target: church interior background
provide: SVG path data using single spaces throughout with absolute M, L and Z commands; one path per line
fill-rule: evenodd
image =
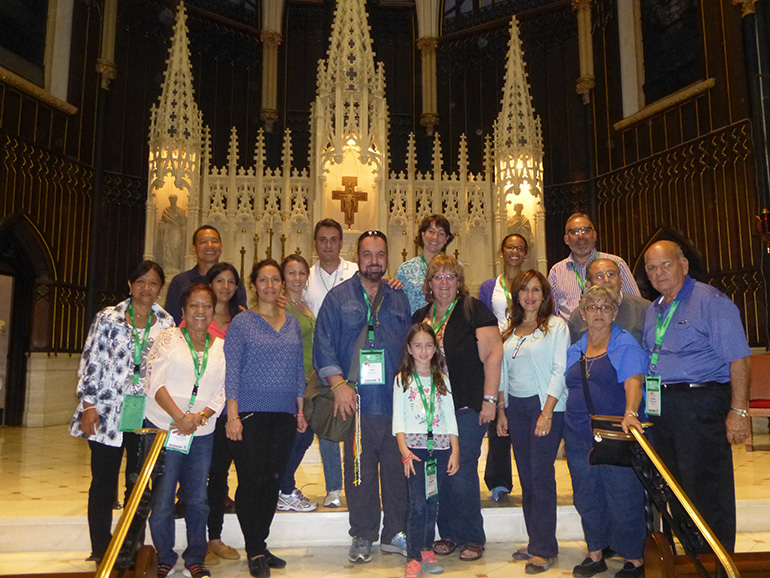
M 413 240 L 421 217 L 433 213 L 445 214 L 458 238 L 447 249 L 463 263 L 471 293 L 499 270 L 498 243 L 507 232 L 523 232 L 531 244 L 529 266 L 544 271 L 569 253 L 563 241 L 565 217 L 576 211 L 589 212 L 599 232 L 598 249 L 624 257 L 646 296 L 653 297 L 641 264 L 645 246 L 664 237 L 680 241 L 691 261 L 693 274 L 729 295 L 740 309 L 750 345 L 759 353 L 768 345 L 767 289 L 770 285 L 770 201 L 767 134 L 770 130 L 770 9 L 766 0 L 185 0 L 20 0 L 0 3 L 0 424 L 11 439 L 44 445 L 48 429 L 68 423 L 74 409 L 79 353 L 95 311 L 126 298 L 128 269 L 145 257 L 160 261 L 169 277 L 193 265 L 189 238 L 199 224 L 212 223 L 222 231 L 226 259 L 248 275 L 253 260 L 298 252 L 315 262 L 311 239 L 314 222 L 329 216 L 344 224 L 343 257 L 351 259 L 361 230 L 381 229 L 390 239 L 390 272 L 417 253 Z M 765 504 L 768 473 L 767 451 L 736 460 L 740 522 L 770 520 L 770 504 Z M 61 480 L 61 504 L 68 509 L 69 488 L 67 464 L 77 458 L 66 450 L 37 465 L 43 485 L 52 472 Z M 0 521 L 0 536 L 24 537 L 33 551 L 36 533 Z M 16 498 L 0 483 L 0 502 Z M 329 519 L 344 538 L 345 519 Z M 24 501 L 33 515 L 53 515 Z M 296 523 L 286 535 L 304 530 Z

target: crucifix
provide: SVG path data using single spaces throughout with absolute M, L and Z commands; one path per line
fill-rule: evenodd
M 357 185 L 357 177 L 342 177 L 342 182 L 343 190 L 336 190 L 332 191 L 332 199 L 341 201 L 340 207 L 345 217 L 345 224 L 351 229 L 354 222 L 354 216 L 358 209 L 358 205 L 359 201 L 366 201 L 369 195 L 365 192 L 355 190 Z

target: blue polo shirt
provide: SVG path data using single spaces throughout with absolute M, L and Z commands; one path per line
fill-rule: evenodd
M 676 298 L 680 302 L 672 318 L 662 344 L 655 374 L 661 376 L 663 383 L 689 382 L 693 383 L 713 381 L 724 383 L 730 382 L 730 363 L 751 355 L 738 309 L 728 297 L 712 286 L 696 281 L 688 276 Z M 647 311 L 643 336 L 643 346 L 649 356 L 653 352 L 658 314 L 664 319 L 668 308 L 661 295 Z
M 325 381 L 328 376 L 341 375 L 347 378 L 357 339 L 367 321 L 367 308 L 359 275 L 357 272 L 353 277 L 334 287 L 325 297 L 317 318 L 314 340 L 313 361 L 319 377 Z M 404 339 L 411 324 L 409 301 L 402 290 L 395 291 L 383 281 L 380 291 L 384 292 L 379 311 L 374 320 L 374 344 L 365 341 L 364 349 L 383 349 L 385 353 L 385 383 L 381 385 L 360 385 L 358 389 L 361 397 L 361 410 L 363 414 L 382 415 L 392 415 L 393 405 L 393 383 L 400 359 Z

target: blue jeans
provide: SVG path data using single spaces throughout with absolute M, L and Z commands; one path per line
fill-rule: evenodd
M 341 490 L 343 486 L 343 480 L 342 461 L 340 447 L 340 443 L 319 437 L 319 448 L 321 456 L 325 480 L 326 492 L 337 491 Z
M 422 461 L 414 461 L 415 473 L 407 478 L 408 505 L 406 530 L 407 542 L 407 559 L 422 561 L 422 551 L 431 550 L 435 537 L 435 530 L 439 496 L 434 496 L 427 500 L 426 493 L 425 463 L 431 458 L 427 449 L 418 449 L 410 448 L 413 454 Z M 432 457 L 436 460 L 437 472 L 437 478 L 439 490 L 449 476 L 446 471 L 451 450 L 435 450 Z
M 506 411 L 509 432 L 522 491 L 523 512 L 529 539 L 528 550 L 529 554 L 546 558 L 556 556 L 558 552 L 558 543 L 556 537 L 557 509 L 557 500 L 554 463 L 562 437 L 564 412 L 554 412 L 549 434 L 541 438 L 534 435 L 538 418 L 542 410 L 539 396 L 524 398 L 509 396 Z
M 285 469 L 280 482 L 280 492 L 284 494 L 291 494 L 296 487 L 295 474 L 305 456 L 307 450 L 313 442 L 314 434 L 309 425 L 304 433 L 296 432 Z
M 164 472 L 155 496 L 149 523 L 153 542 L 157 551 L 158 563 L 171 566 L 176 564 L 178 556 L 174 550 L 175 534 L 175 498 L 177 483 L 181 485 L 185 503 L 185 519 L 187 534 L 187 547 L 182 555 L 186 567 L 196 564 L 203 564 L 207 551 L 206 527 L 209 510 L 207 499 L 207 479 L 213 451 L 214 433 L 203 436 L 194 436 L 188 455 L 177 451 L 164 449 Z
M 592 446 L 591 442 L 581 438 L 569 430 L 565 430 L 565 451 L 572 480 L 574 504 L 580 515 L 588 551 L 598 551 L 608 546 L 627 559 L 642 559 L 647 532 L 644 516 L 644 489 L 632 468 L 606 465 L 591 466 L 588 462 L 588 456 Z
M 455 475 L 447 477 L 439 492 L 438 528 L 442 539 L 449 540 L 458 545 L 468 544 L 482 546 L 486 541 L 481 511 L 478 466 L 482 442 L 487 428 L 486 424 L 479 425 L 479 412 L 470 408 L 463 408 L 456 411 L 459 437 L 459 469 Z

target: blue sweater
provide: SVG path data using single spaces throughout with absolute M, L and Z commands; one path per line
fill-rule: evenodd
M 302 340 L 299 321 L 290 314 L 286 314 L 286 321 L 278 332 L 260 316 L 248 309 L 235 317 L 229 325 L 227 337 L 224 342 L 226 365 L 225 391 L 227 399 L 237 399 L 239 412 L 279 412 L 295 414 L 297 410 L 297 398 L 304 395 L 306 382 L 304 374 Z

